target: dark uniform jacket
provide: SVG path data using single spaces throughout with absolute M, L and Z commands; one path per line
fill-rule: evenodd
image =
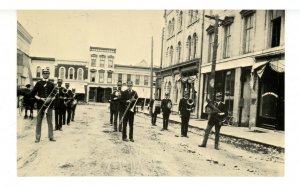
M 214 100 L 214 105 L 222 112 L 226 114 L 224 115 L 220 115 L 216 112 L 212 112 L 211 115 L 211 120 L 213 120 L 217 122 L 219 122 L 223 121 L 226 116 L 227 116 L 226 107 L 224 103 L 223 102 L 219 102 L 219 103 L 215 101 Z
M 65 98 L 65 106 L 68 108 L 70 108 L 72 104 L 73 100 L 73 94 L 71 90 L 70 89 L 66 91 L 68 92 L 65 94 L 67 98 L 66 100 Z
M 110 106 L 113 111 L 119 111 L 120 109 L 120 107 L 121 103 L 120 105 L 122 95 L 122 91 L 120 90 L 115 90 L 111 95 L 110 97 L 110 101 L 111 105 Z M 115 95 L 117 94 L 115 93 L 120 92 L 120 96 Z
M 153 98 L 150 103 L 150 107 L 153 112 L 153 109 L 151 108 L 156 107 L 154 109 L 154 113 L 159 114 L 160 114 L 161 110 L 161 107 L 159 106 L 160 107 L 154 106 L 154 101 L 160 101 L 157 99 L 153 100 Z
M 134 99 L 138 99 L 138 96 L 136 91 L 132 90 L 131 93 L 128 89 L 126 90 L 125 90 L 121 96 L 122 101 L 126 103 L 124 103 L 125 105 L 125 110 L 128 106 L 128 103 L 125 101 L 130 100 L 134 97 Z M 128 110 L 130 110 L 133 106 L 135 102 L 135 100 L 131 102 L 130 105 L 129 109 Z M 134 110 L 135 112 L 135 107 Z M 129 112 L 131 111 L 127 111 Z
M 52 97 L 53 97 L 57 91 L 53 90 L 55 86 L 54 87 L 54 83 L 48 80 L 49 81 L 39 80 L 35 85 L 32 91 L 31 92 L 31 96 L 33 97 L 37 95 L 38 97 L 43 98 L 47 98 L 51 92 L 52 92 L 51 98 Z M 42 100 L 37 100 L 37 107 L 39 110 L 44 103 Z M 53 105 L 53 101 L 51 105 L 50 107 L 54 106 Z
M 57 91 L 58 91 L 58 95 L 57 93 L 54 104 L 55 109 L 56 108 L 61 108 L 65 107 L 64 102 L 64 97 L 67 97 L 65 93 L 63 93 L 63 90 L 66 88 L 62 87 L 59 87 Z
M 168 108 L 168 103 L 171 102 L 172 103 L 170 99 L 163 99 L 162 102 L 161 106 L 163 114 L 164 113 L 171 113 L 171 108 Z
M 195 107 L 194 103 L 192 106 L 189 106 L 187 103 L 188 99 L 182 98 L 181 100 L 180 98 L 179 107 L 179 111 L 181 115 L 183 115 L 190 114 L 191 110 L 187 110 L 193 108 Z

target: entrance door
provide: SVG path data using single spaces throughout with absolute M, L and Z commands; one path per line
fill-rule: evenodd
M 258 111 L 257 127 L 280 130 L 284 130 L 284 73 L 279 73 L 271 69 L 268 63 L 265 68 L 264 73 L 260 80 L 259 85 Z

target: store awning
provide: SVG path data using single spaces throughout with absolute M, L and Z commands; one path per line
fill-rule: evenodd
M 261 77 L 263 75 L 265 67 L 269 64 L 272 70 L 277 72 L 279 73 L 283 73 L 285 70 L 285 65 L 284 60 L 276 60 L 274 61 L 267 61 L 256 63 L 252 66 L 252 68 L 251 72 L 254 73 L 252 72 L 256 71 L 258 76 Z

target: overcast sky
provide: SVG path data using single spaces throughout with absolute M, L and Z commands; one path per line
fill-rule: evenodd
M 118 11 L 98 10 L 96 11 L 18 11 L 17 19 L 33 37 L 33 40 L 30 48 L 31 52 L 30 56 L 54 57 L 60 59 L 68 59 L 89 60 L 89 46 L 105 47 L 117 49 L 117 56 L 116 63 L 121 64 L 136 64 L 145 59 L 150 65 L 151 59 L 151 38 L 153 35 L 154 45 L 154 65 L 160 65 L 161 41 L 161 35 L 164 22 L 163 15 L 163 10 L 142 11 L 136 10 L 124 10 Z

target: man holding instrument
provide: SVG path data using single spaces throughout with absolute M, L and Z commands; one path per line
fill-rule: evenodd
M 43 118 L 45 113 L 46 113 L 48 126 L 48 137 L 50 141 L 56 141 L 53 136 L 52 112 L 53 108 L 53 102 L 52 102 L 55 98 L 56 92 L 55 88 L 54 83 L 49 81 L 49 77 L 50 73 L 49 68 L 42 69 L 42 73 L 43 79 L 37 82 L 34 87 L 31 93 L 31 95 L 35 97 L 37 100 L 37 106 L 38 112 L 37 116 L 36 129 L 36 138 L 35 143 L 36 143 L 40 142 L 41 134 L 41 127 Z
M 132 81 L 128 81 L 127 84 L 128 89 L 124 91 L 121 97 L 123 98 L 121 99 L 126 101 L 126 110 L 124 111 L 123 118 L 123 125 L 122 140 L 124 141 L 128 141 L 127 138 L 127 132 L 126 134 L 127 126 L 128 121 L 129 123 L 129 138 L 131 142 L 134 142 L 133 135 L 133 128 L 134 118 L 135 108 L 136 102 L 138 98 L 137 92 L 132 89 L 133 84 Z
M 209 114 L 207 127 L 206 128 L 204 138 L 202 144 L 198 146 L 201 147 L 206 147 L 207 142 L 209 134 L 214 125 L 215 127 L 215 149 L 219 149 L 218 145 L 219 143 L 219 135 L 222 123 L 225 117 L 227 112 L 225 112 L 225 104 L 221 101 L 222 97 L 222 93 L 220 92 L 216 94 L 216 101 L 209 106 L 211 111 Z

